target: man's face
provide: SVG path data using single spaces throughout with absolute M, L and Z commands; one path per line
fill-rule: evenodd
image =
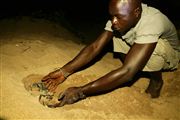
M 109 5 L 109 12 L 111 16 L 112 28 L 112 29 L 117 31 L 121 33 L 121 34 L 125 34 L 129 29 L 135 25 L 135 21 L 138 21 L 135 19 L 137 19 L 134 14 L 134 10 L 132 10 L 132 8 L 128 2 L 128 0 L 120 0 L 122 1 L 116 0 L 111 0 L 110 4 Z

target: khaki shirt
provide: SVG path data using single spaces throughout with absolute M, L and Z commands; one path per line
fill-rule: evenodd
M 130 29 L 126 34 L 122 36 L 122 38 L 123 39 L 119 38 L 113 37 L 113 39 L 118 39 L 125 40 L 130 46 L 136 43 L 142 44 L 143 43 L 149 43 L 158 42 L 159 38 L 164 39 L 168 40 L 168 41 L 173 48 L 174 49 L 180 52 L 180 40 L 178 40 L 177 33 L 177 32 L 172 22 L 163 14 L 158 10 L 156 8 L 150 7 L 145 4 L 142 4 L 142 12 L 140 20 L 138 22 L 135 27 Z M 112 24 L 110 20 L 109 20 L 106 25 L 105 30 L 114 32 L 113 31 L 111 28 Z

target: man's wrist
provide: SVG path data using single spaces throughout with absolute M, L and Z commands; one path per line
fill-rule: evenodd
M 59 72 L 63 74 L 61 75 L 63 75 L 65 79 L 70 75 L 72 74 L 70 73 L 65 71 L 64 69 L 60 68 L 56 68 L 55 71 L 59 71 Z
M 62 72 L 62 73 L 65 79 L 66 78 L 71 74 L 68 72 L 67 72 L 61 68 L 60 67 L 59 71 Z
M 85 86 L 82 86 L 80 87 L 82 92 L 83 92 L 84 95 L 88 96 L 88 88 L 85 84 Z
M 79 87 L 80 91 L 79 95 L 80 99 L 85 99 L 86 97 L 86 93 L 85 95 L 82 89 L 82 87 Z

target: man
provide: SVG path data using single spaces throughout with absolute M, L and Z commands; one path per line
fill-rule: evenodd
M 131 81 L 136 74 L 141 71 L 145 71 L 149 73 L 150 77 L 150 83 L 146 91 L 146 92 L 150 94 L 153 99 L 159 97 L 160 93 L 163 83 L 161 71 L 165 69 L 168 70 L 173 70 L 177 68 L 179 62 L 180 54 L 180 45 L 174 25 L 170 22 L 168 18 L 155 8 L 149 7 L 144 4 L 142 4 L 140 0 L 110 0 L 109 7 L 109 13 L 111 16 L 111 20 L 107 22 L 105 29 L 99 37 L 91 44 L 86 47 L 71 61 L 58 70 L 54 71 L 50 73 L 41 80 L 50 91 L 54 91 L 60 83 L 64 82 L 68 76 L 76 72 L 91 61 L 101 52 L 105 45 L 109 43 L 113 38 L 114 47 L 114 51 L 122 53 L 120 56 L 126 55 L 122 57 L 123 61 L 123 65 L 115 70 L 114 70 L 102 77 L 81 87 L 71 87 L 66 90 L 61 94 L 59 99 L 61 103 L 50 106 L 51 107 L 56 107 L 74 103 L 81 99 L 83 99 L 87 96 L 91 96 L 97 94 L 105 93 L 117 88 L 121 84 Z

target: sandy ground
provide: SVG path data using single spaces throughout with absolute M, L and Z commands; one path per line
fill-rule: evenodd
M 21 81 L 22 79 L 30 74 L 40 74 L 45 75 L 56 68 L 62 66 L 74 57 L 85 45 L 72 41 L 78 41 L 78 39 L 64 28 L 53 23 L 43 20 L 34 20 L 26 18 L 19 20 L 1 20 L 0 23 L 0 57 L 1 61 L 0 84 L 1 93 L 0 96 L 1 100 L 0 103 L 1 107 L 0 112 L 0 119 L 49 119 L 72 120 L 82 120 L 86 119 L 99 120 L 116 120 L 135 119 L 142 120 L 146 119 L 175 120 L 180 120 L 180 69 L 173 72 L 163 72 L 164 85 L 160 96 L 158 99 L 152 99 L 144 92 L 149 82 L 147 78 L 142 78 L 136 82 L 133 86 L 121 88 L 115 90 L 107 94 L 91 97 L 78 102 L 72 105 L 67 105 L 63 107 L 54 109 L 44 107 L 38 102 L 38 98 L 31 95 L 26 91 Z M 92 66 L 69 77 L 68 80 L 59 86 L 63 90 L 71 86 L 79 86 L 88 83 L 122 65 L 119 60 L 113 58 L 112 53 L 108 53 L 102 58 L 103 59 Z

